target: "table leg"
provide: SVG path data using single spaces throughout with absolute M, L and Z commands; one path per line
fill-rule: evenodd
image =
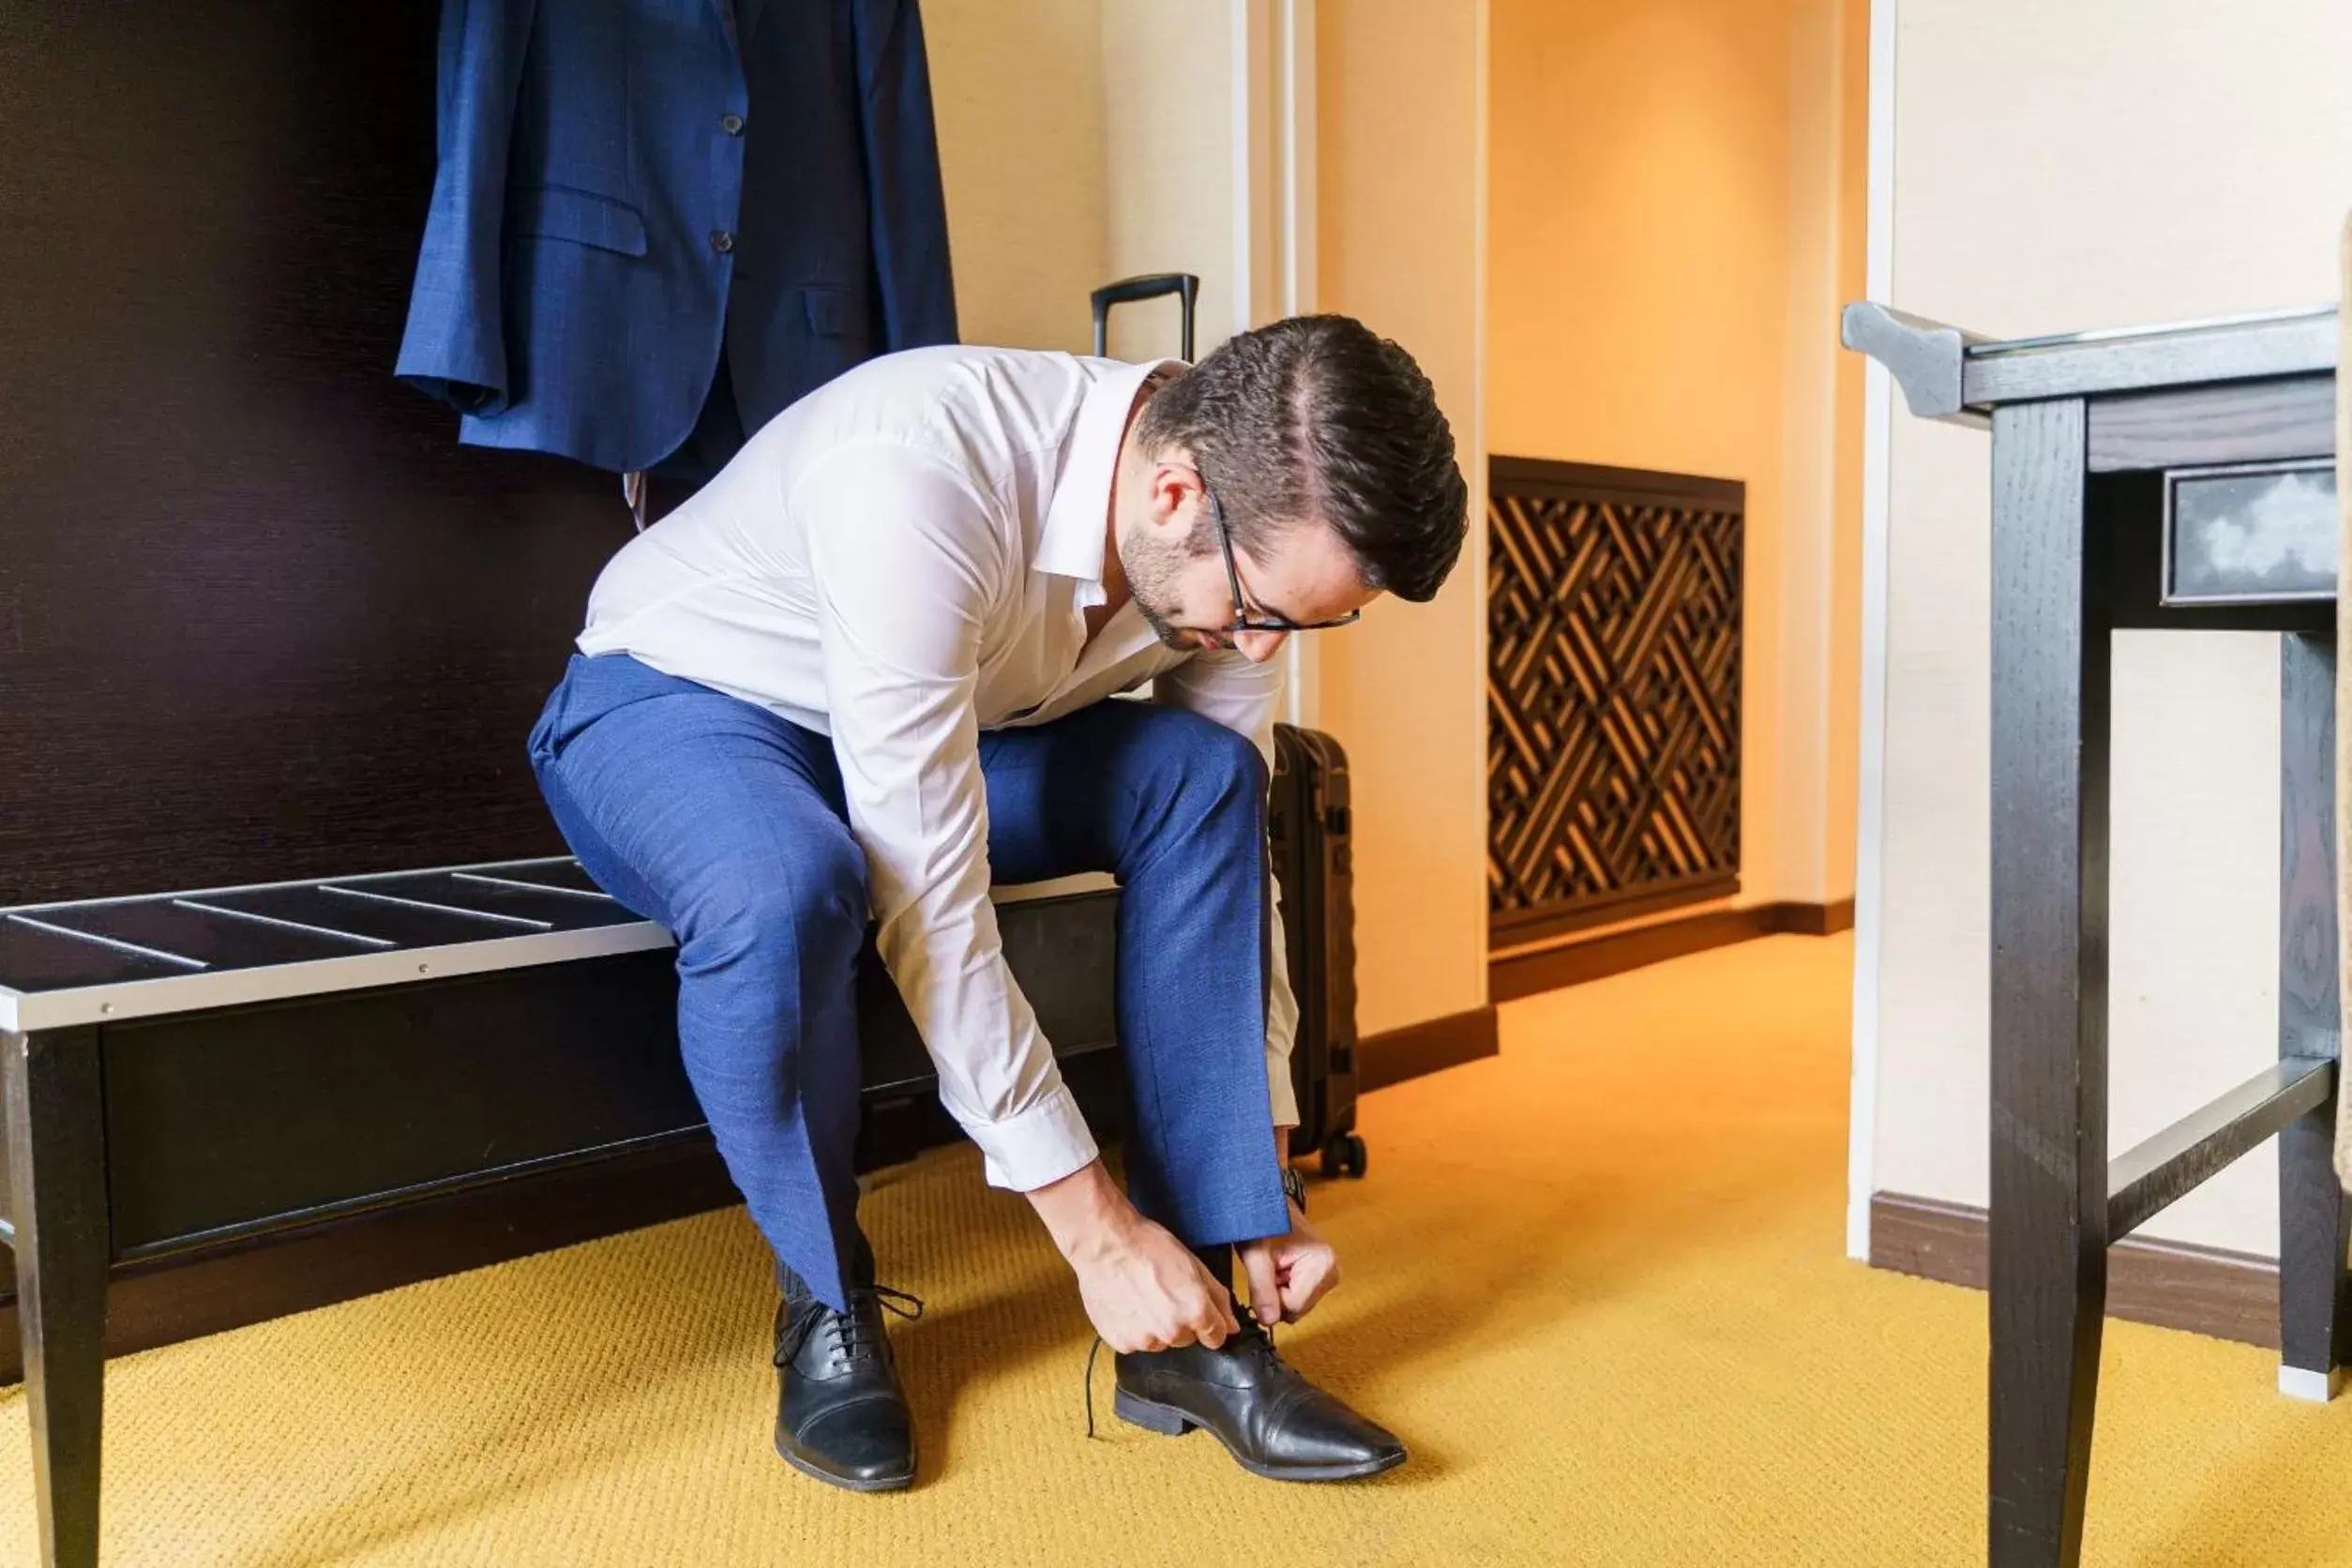
M 98 1032 L 86 1028 L 0 1035 L 0 1096 L 5 1098 L 8 1185 L 42 1568 L 94 1568 L 98 1561 L 103 1375 L 103 1337 L 110 1248 Z
M 2281 756 L 2282 855 L 2278 1044 L 2283 1055 L 2339 1056 L 2341 1030 L 2334 817 L 2335 648 L 2327 640 L 2290 635 L 2282 638 Z M 2336 1096 L 2285 1128 L 2280 1143 L 2282 1392 L 2324 1402 L 2336 1393 L 2352 1321 L 2346 1300 L 2346 1247 L 2352 1244 L 2352 1212 L 2333 1168 Z
M 2079 1560 L 2104 1302 L 2106 1260 L 2107 783 L 2112 641 L 2103 580 L 2106 544 L 2085 530 L 2085 408 L 2080 400 L 2004 406 L 1993 415 L 1990 1383 L 1990 1560 L 1996 1568 L 2070 1568 Z

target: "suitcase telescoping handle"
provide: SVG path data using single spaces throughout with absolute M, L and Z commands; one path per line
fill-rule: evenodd
M 1199 278 L 1185 272 L 1138 275 L 1113 282 L 1093 291 L 1091 296 L 1093 328 L 1093 353 L 1098 358 L 1108 355 L 1108 323 L 1110 310 L 1116 305 L 1174 294 L 1182 295 L 1182 358 L 1189 363 L 1195 355 L 1195 311 Z

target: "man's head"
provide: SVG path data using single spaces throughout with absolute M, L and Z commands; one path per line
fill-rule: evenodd
M 1253 658 L 1271 657 L 1288 630 L 1347 618 L 1382 592 L 1418 602 L 1433 597 L 1458 557 L 1467 527 L 1467 488 L 1456 465 L 1453 437 L 1429 383 L 1405 351 L 1347 316 L 1293 317 L 1233 338 L 1148 398 L 1130 430 L 1114 524 L 1121 561 L 1138 608 L 1172 647 L 1237 646 Z M 1266 628 L 1234 632 L 1236 578 L 1243 623 Z

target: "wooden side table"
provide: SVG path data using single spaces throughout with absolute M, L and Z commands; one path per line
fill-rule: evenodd
M 1843 340 L 1889 367 L 1916 415 L 1991 427 L 1992 444 L 1990 1560 L 1998 1568 L 2047 1568 L 2079 1561 L 2110 1245 L 2266 1138 L 2281 1138 L 2281 1389 L 2302 1398 L 2330 1398 L 2346 1360 L 2347 1203 L 2332 1168 L 2340 1028 L 2333 795 L 2337 519 L 2333 463 L 2338 322 L 2333 309 L 1999 343 L 1869 303 L 1846 309 Z M 2282 637 L 2281 959 L 2277 1064 L 2111 1161 L 2107 1139 L 2108 901 L 2111 633 L 2122 628 L 2278 630 Z

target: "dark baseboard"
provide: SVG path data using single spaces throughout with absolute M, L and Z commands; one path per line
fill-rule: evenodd
M 1359 1093 L 1368 1092 L 1499 1053 L 1498 1019 L 1495 1008 L 1489 1005 L 1366 1036 L 1357 1046 Z
M 2130 1237 L 2109 1249 L 2107 1316 L 2275 1349 L 2280 1343 L 2277 1264 L 2270 1260 L 2218 1248 Z M 1871 1265 L 1955 1285 L 1984 1289 L 1988 1268 L 1988 1215 L 1980 1208 L 1881 1192 L 1871 1199 Z
M 1787 902 L 1772 907 L 1783 912 L 1786 923 L 1779 928 L 1799 934 L 1827 936 L 1852 929 L 1855 922 L 1855 900 L 1849 897 L 1824 904 L 1818 903 Z
M 1736 874 L 1690 880 L 1677 884 L 1616 895 L 1608 898 L 1586 901 L 1572 909 L 1534 914 L 1520 912 L 1495 917 L 1490 928 L 1490 947 L 1501 948 L 1548 941 L 1571 934 L 1737 896 L 1741 886 Z
M 1489 959 L 1489 991 L 1493 1002 L 1501 1003 L 1612 975 L 1707 950 L 1776 933 L 1828 935 L 1852 927 L 1854 901 L 1847 899 L 1829 904 L 1781 902 L 1698 913 Z

